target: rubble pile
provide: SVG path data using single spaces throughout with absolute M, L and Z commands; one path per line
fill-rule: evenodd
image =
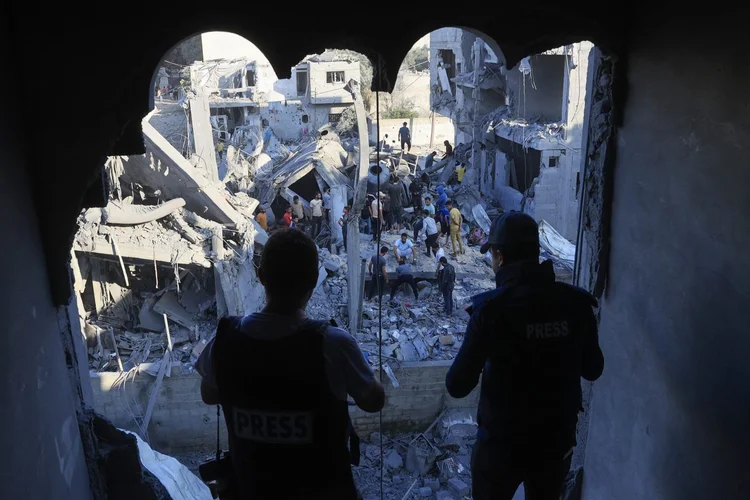
M 476 440 L 476 421 L 473 410 L 453 409 L 443 412 L 424 433 L 402 434 L 390 437 L 374 432 L 362 443 L 361 466 L 353 468 L 355 480 L 364 500 L 380 499 L 381 440 L 382 441 L 383 491 L 385 499 L 392 500 L 431 498 L 441 500 L 456 500 L 470 498 L 471 491 L 470 460 L 472 448 Z

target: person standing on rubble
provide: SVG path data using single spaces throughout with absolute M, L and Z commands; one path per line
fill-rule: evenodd
M 373 236 L 372 241 L 377 241 L 379 237 L 381 229 L 381 225 L 383 224 L 383 205 L 380 199 L 383 193 L 378 193 L 378 195 L 374 197 L 372 202 L 369 207 L 370 211 L 370 215 L 372 224 L 372 234 Z
M 449 200 L 446 204 L 446 209 L 449 213 L 450 235 L 453 253 L 454 258 L 458 253 L 464 254 L 465 252 L 461 235 L 461 230 L 462 216 L 459 209 L 453 206 L 453 203 Z M 456 246 L 458 246 L 458 252 Z
M 441 256 L 438 261 L 437 272 L 437 276 L 438 286 L 444 300 L 444 311 L 447 316 L 452 316 L 453 312 L 453 293 L 456 277 L 454 266 L 448 263 L 447 257 Z
M 392 222 L 391 201 L 390 196 L 386 193 L 381 193 L 382 207 L 383 218 L 381 220 L 381 231 L 391 232 Z
M 455 171 L 457 183 L 461 184 L 466 171 L 466 167 L 465 163 L 461 163 L 459 167 Z
M 310 202 L 311 213 L 312 217 L 312 235 L 313 239 L 317 238 L 321 230 L 323 218 L 323 204 L 321 192 L 317 192 L 314 199 Z
M 359 496 L 354 483 L 350 464 L 354 462 L 348 446 L 352 438 L 347 399 L 349 395 L 358 407 L 367 412 L 378 412 L 385 404 L 384 388 L 376 378 L 351 334 L 324 321 L 312 321 L 305 316 L 305 307 L 316 286 L 319 266 L 317 247 L 307 235 L 297 230 L 282 229 L 270 236 L 262 253 L 258 276 L 266 294 L 266 305 L 262 310 L 244 317 L 228 317 L 221 320 L 215 336 L 206 346 L 194 367 L 202 377 L 200 389 L 202 400 L 209 405 L 221 404 L 229 436 L 229 453 L 238 489 L 238 500 L 291 498 L 356 500 Z
M 424 205 L 420 208 L 428 211 L 430 216 L 434 218 L 436 211 L 435 206 L 436 205 L 432 204 L 432 201 L 431 197 L 427 196 L 424 201 Z
M 364 225 L 364 234 L 372 234 L 371 208 L 372 196 L 368 194 L 364 205 L 360 214 L 360 218 Z
M 293 198 L 293 202 L 291 206 L 293 215 L 295 215 L 298 219 L 302 220 L 305 216 L 304 211 L 304 207 L 299 198 L 296 194 Z
M 447 246 L 450 236 L 450 213 L 447 208 L 443 208 L 443 209 L 437 212 L 435 216 L 440 225 L 440 234 L 445 236 L 445 245 Z
M 445 208 L 448 200 L 448 197 L 444 187 L 442 185 L 437 187 L 438 197 L 436 201 L 436 211 L 440 211 Z
M 414 208 L 414 214 L 418 213 L 422 208 L 422 197 L 423 185 L 418 175 L 415 175 L 413 180 L 409 186 L 409 189 L 411 197 L 411 203 Z
M 437 241 L 439 234 L 436 222 L 434 218 L 429 216 L 429 212 L 425 209 L 422 213 L 424 218 L 423 221 L 422 226 L 425 236 L 426 255 L 430 257 L 433 246 Z
M 322 199 L 323 203 L 322 208 L 323 206 L 323 212 L 326 224 L 330 224 L 330 211 L 332 207 L 332 199 L 330 193 L 330 187 L 326 186 L 323 190 Z
M 347 205 L 344 207 L 342 217 L 337 221 L 342 230 L 344 251 L 347 252 L 347 244 L 348 226 L 351 221 L 352 217 L 350 213 L 351 207 Z
M 292 226 L 291 225 L 293 221 L 293 208 L 292 206 L 288 206 L 285 211 L 284 215 L 283 216 L 283 222 L 284 226 L 288 228 Z
M 552 262 L 548 260 L 540 264 L 538 227 L 532 216 L 512 210 L 493 221 L 488 240 L 480 250 L 483 254 L 490 250 L 497 289 L 472 297 L 472 306 L 467 310 L 471 315 L 462 346 L 446 376 L 446 388 L 452 397 L 463 398 L 473 390 L 482 376 L 478 415 L 479 428 L 472 458 L 472 496 L 477 500 L 495 499 L 511 500 L 520 483 L 524 483 L 526 498 L 557 500 L 569 468 L 576 439 L 577 416 L 582 407 L 581 378 L 596 381 L 603 372 L 604 358 L 599 345 L 595 313 L 596 299 L 583 289 L 556 281 Z
M 258 213 L 255 217 L 256 222 L 259 224 L 262 229 L 267 231 L 268 230 L 267 221 L 266 209 L 261 207 L 260 209 L 259 207 Z
M 411 268 L 404 257 L 399 258 L 399 264 L 396 268 L 396 272 L 397 278 L 391 287 L 390 294 L 390 301 L 393 301 L 395 293 L 399 286 L 404 283 L 408 283 L 414 293 L 415 301 L 419 301 L 419 293 Z
M 401 148 L 402 152 L 409 153 L 411 146 L 411 135 L 408 126 L 407 122 L 403 122 L 403 124 L 398 133 L 398 137 L 401 143 Z
M 390 198 L 391 206 L 392 229 L 397 232 L 401 227 L 403 219 L 403 184 L 398 177 L 394 177 L 388 187 L 388 194 Z
M 367 300 L 371 300 L 375 294 L 377 289 L 379 300 L 382 299 L 384 284 L 388 284 L 388 280 L 386 266 L 386 261 L 385 256 L 387 255 L 388 249 L 385 245 L 380 248 L 380 253 L 372 256 L 368 265 L 368 269 L 371 279 Z
M 445 153 L 442 158 L 443 159 L 447 159 L 453 156 L 453 148 L 448 140 L 445 140 L 443 144 L 444 144 L 445 148 Z

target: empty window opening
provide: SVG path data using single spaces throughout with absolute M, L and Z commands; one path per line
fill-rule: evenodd
M 246 75 L 246 86 L 251 87 L 256 85 L 256 76 L 255 71 L 251 70 L 247 70 Z
M 559 161 L 559 156 L 550 156 L 548 162 L 548 167 L 550 168 L 554 168 L 558 167 Z
M 341 118 L 342 114 L 340 113 L 332 113 L 328 115 L 328 120 L 330 124 L 335 124 L 339 122 Z
M 326 74 L 326 82 L 330 84 L 335 83 L 345 83 L 345 71 L 327 71 Z
M 308 123 L 309 121 L 309 116 L 305 114 L 306 115 L 302 115 L 301 121 L 303 122 L 301 123 Z
M 296 71 L 296 80 L 297 96 L 303 96 L 307 94 L 308 82 L 308 71 Z

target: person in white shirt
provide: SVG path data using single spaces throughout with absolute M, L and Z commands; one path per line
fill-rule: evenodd
M 394 251 L 397 262 L 401 260 L 401 258 L 406 258 L 407 253 L 412 253 L 412 262 L 416 264 L 416 248 L 412 241 L 408 239 L 408 233 L 402 233 L 400 239 L 394 243 Z
M 439 264 L 440 258 L 445 256 L 445 251 L 439 244 L 437 240 L 432 244 L 432 249 L 435 254 L 436 264 Z
M 372 241 L 377 241 L 379 236 L 382 224 L 383 218 L 383 208 L 382 203 L 378 197 L 372 201 L 370 207 L 370 211 L 372 222 L 372 227 L 373 237 Z M 382 196 L 382 193 L 379 193 L 379 196 Z
M 422 226 L 423 232 L 425 236 L 426 254 L 428 257 L 431 256 L 431 252 L 433 245 L 437 240 L 439 236 L 439 232 L 436 221 L 433 217 L 429 216 L 429 212 L 427 210 L 423 210 L 423 222 Z
M 323 218 L 323 210 L 322 206 L 323 204 L 322 197 L 320 192 L 317 192 L 315 198 L 315 199 L 310 202 L 311 213 L 312 217 L 312 238 L 315 239 L 319 234 L 321 230 Z

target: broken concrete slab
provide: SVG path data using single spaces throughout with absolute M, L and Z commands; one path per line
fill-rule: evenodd
M 403 465 L 403 460 L 399 453 L 394 449 L 393 449 L 384 456 L 384 463 L 386 467 L 392 470 L 400 469 Z
M 460 497 L 468 496 L 471 490 L 470 486 L 460 479 L 455 477 L 448 480 L 448 486 L 454 493 Z
M 437 492 L 440 488 L 440 482 L 438 478 L 425 478 L 424 481 L 424 486 L 428 488 L 433 492 Z
M 152 298 L 148 298 L 144 300 L 139 313 L 139 321 L 141 328 L 142 328 L 156 332 L 161 332 L 164 328 L 163 317 L 152 309 L 157 299 Z
M 424 498 L 426 498 L 432 496 L 433 492 L 432 488 L 426 487 L 420 487 L 418 491 L 419 495 Z
M 123 180 L 134 182 L 161 190 L 163 195 L 169 198 L 184 197 L 187 208 L 201 216 L 223 224 L 238 224 L 243 221 L 242 217 L 231 205 L 226 198 L 224 185 L 214 184 L 176 150 L 148 121 L 151 113 L 141 122 L 147 154 L 143 156 L 130 156 L 128 161 L 124 162 L 124 171 Z
M 159 314 L 166 314 L 169 319 L 189 329 L 195 328 L 195 321 L 193 315 L 188 312 L 178 301 L 177 294 L 173 291 L 166 292 L 154 305 L 152 310 Z
M 399 343 L 399 351 L 398 360 L 410 362 L 419 360 L 419 354 L 417 350 L 412 342 L 407 340 Z

